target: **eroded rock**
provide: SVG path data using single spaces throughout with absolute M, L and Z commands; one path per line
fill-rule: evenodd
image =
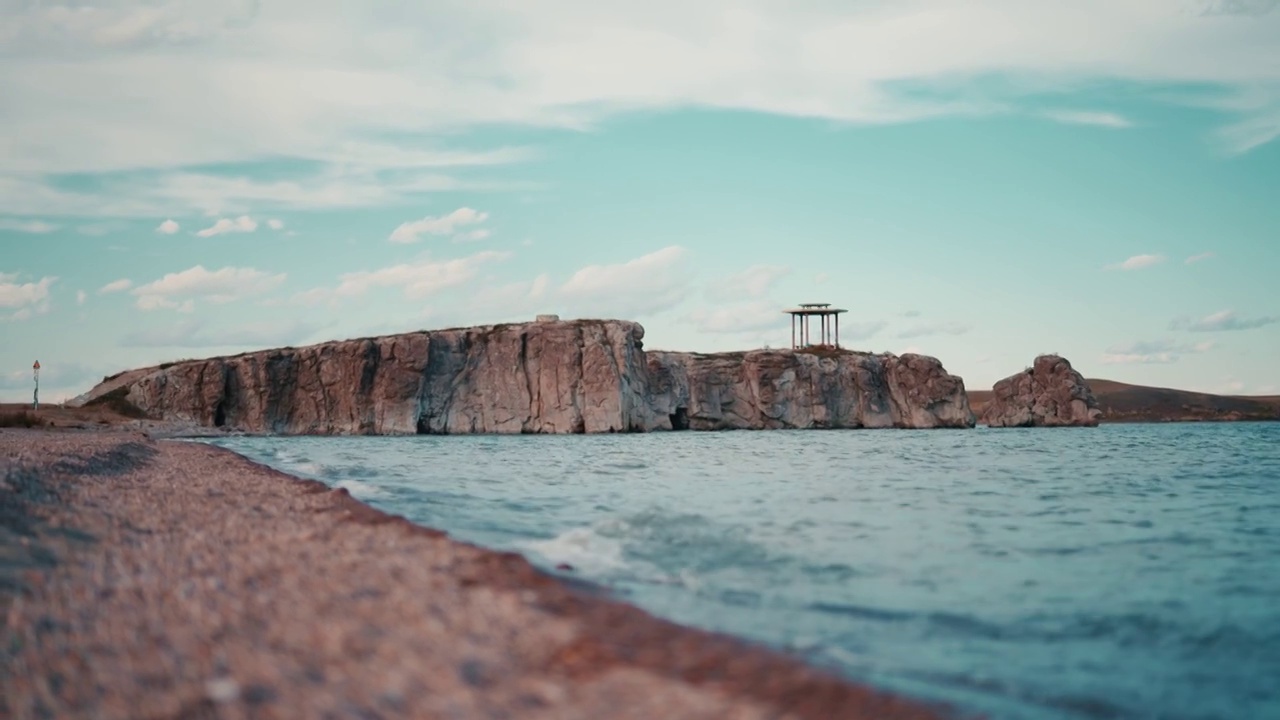
M 995 383 L 991 400 L 984 409 L 981 422 L 990 427 L 1028 427 L 1097 426 L 1102 413 L 1094 396 L 1083 376 L 1072 368 L 1067 360 L 1057 355 L 1041 355 L 1036 358 L 1031 368 Z
M 644 329 L 635 322 L 603 320 L 557 321 L 540 317 L 539 322 L 423 332 L 255 352 L 232 357 L 186 361 L 123 373 L 107 380 L 78 400 L 82 403 L 108 397 L 158 420 L 245 431 L 286 434 L 587 433 L 733 429 L 894 427 L 909 428 L 972 427 L 975 422 L 960 378 L 947 374 L 937 359 L 916 355 L 878 355 L 826 349 L 820 352 L 776 350 L 712 354 L 643 351 Z
M 918 355 L 874 355 L 849 351 L 799 352 L 788 350 L 758 350 L 741 353 L 704 354 L 663 352 L 649 353 L 650 391 L 655 414 L 668 420 L 662 428 L 700 430 L 810 428 L 911 428 L 972 427 L 975 423 L 961 378 L 947 374 L 937 359 Z

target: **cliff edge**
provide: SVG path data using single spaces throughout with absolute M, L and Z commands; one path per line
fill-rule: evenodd
M 611 320 L 550 321 L 419 332 L 247 353 L 237 356 L 185 361 L 129 371 L 107 379 L 76 401 L 81 405 L 101 404 L 131 410 L 158 420 L 260 433 L 329 435 L 333 434 L 594 433 L 675 430 L 871 427 L 932 428 L 974 426 L 962 379 L 947 374 L 937 359 L 914 355 L 895 356 L 826 349 L 819 351 L 768 350 L 706 354 L 643 351 L 644 328 L 634 322 Z

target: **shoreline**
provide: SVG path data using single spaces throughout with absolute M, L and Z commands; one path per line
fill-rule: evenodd
M 0 617 L 7 619 L 0 654 L 0 714 L 9 717 L 296 717 L 305 716 L 603 718 L 607 717 L 931 719 L 947 717 L 950 709 L 857 684 L 786 653 L 733 637 L 675 624 L 608 595 L 604 588 L 543 572 L 517 553 L 486 550 L 371 507 L 343 490 L 287 474 L 194 438 L 153 439 L 137 431 L 5 431 L 0 434 L 0 558 Z

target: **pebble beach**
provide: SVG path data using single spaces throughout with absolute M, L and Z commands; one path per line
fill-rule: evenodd
M 371 508 L 339 489 L 289 476 L 213 446 L 116 430 L 88 431 L 6 430 L 0 433 L 0 576 L 0 716 L 11 718 L 781 718 L 922 719 L 943 717 L 940 710 L 852 683 L 778 652 L 723 636 L 675 625 L 608 597 L 595 588 L 540 572 L 519 555 L 485 550 Z

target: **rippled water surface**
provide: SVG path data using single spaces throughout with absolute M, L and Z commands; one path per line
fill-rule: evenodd
M 546 569 L 562 562 L 657 615 L 787 648 L 854 678 L 999 718 L 1280 718 L 1280 424 L 1127 425 L 1045 430 L 743 432 L 592 436 L 482 436 L 382 438 L 228 438 L 216 443 L 288 472 L 345 487 L 369 503 L 484 546 L 520 551 Z

